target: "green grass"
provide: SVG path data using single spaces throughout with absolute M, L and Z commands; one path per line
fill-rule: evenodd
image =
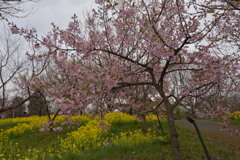
M 78 158 L 78 159 L 87 160 L 146 160 L 169 159 L 173 159 L 172 154 L 171 148 L 169 144 L 160 144 L 156 142 L 157 143 L 147 144 L 141 145 L 133 147 L 126 147 L 114 146 L 102 147 L 98 149 L 91 151 L 86 152 L 82 154 L 78 154 L 71 151 L 64 155 L 63 159 L 69 159 L 69 157 L 74 156 Z M 159 146 L 165 146 L 163 147 L 159 148 L 161 147 Z
M 203 149 L 199 139 L 197 135 L 196 136 L 196 132 L 191 130 L 185 129 L 178 127 L 179 136 L 179 140 L 180 144 L 184 159 L 188 159 L 191 160 L 193 156 L 194 158 L 195 156 L 194 160 L 201 160 L 206 159 L 206 156 Z M 240 159 L 232 155 L 235 154 L 218 145 L 213 143 L 206 139 L 204 139 L 204 141 L 212 158 L 218 160 L 218 159 L 225 160 L 235 160 Z
M 21 122 L 17 123 L 13 123 L 5 124 L 0 125 L 0 129 L 5 129 L 3 130 L 9 129 L 16 126 L 20 123 L 27 123 L 25 122 Z
M 168 127 L 166 122 L 162 122 L 165 134 L 161 133 L 160 129 L 156 126 L 158 122 L 148 122 L 147 124 L 149 128 L 156 131 L 160 135 L 166 138 L 162 141 L 157 141 L 147 144 L 141 144 L 137 146 L 132 147 L 122 146 L 111 144 L 106 146 L 102 146 L 96 149 L 92 150 L 88 150 L 81 153 L 77 153 L 71 150 L 63 154 L 61 158 L 56 157 L 53 159 L 58 160 L 62 159 L 65 160 L 174 160 L 168 133 Z M 38 132 L 38 130 L 15 137 L 11 137 L 11 141 L 15 143 L 19 143 L 19 147 L 27 150 L 31 145 L 31 148 L 41 149 L 45 149 L 50 145 L 57 145 L 57 137 L 66 138 L 68 133 L 76 129 L 66 129 L 61 132 L 54 132 L 50 131 L 42 132 Z M 183 157 L 184 160 L 205 160 L 206 158 L 200 142 L 195 132 L 190 130 L 182 129 L 184 128 L 177 127 L 179 135 L 179 140 Z M 235 160 L 239 159 L 230 152 L 222 147 L 207 140 L 205 141 L 213 160 Z M 142 128 L 138 121 L 134 121 L 127 123 L 119 121 L 112 124 L 111 128 L 105 136 L 117 135 L 121 132 L 131 131 Z M 9 124 L 0 126 L 0 127 L 9 128 L 17 124 Z
M 47 147 L 48 145 L 52 145 L 56 143 L 57 137 L 66 138 L 68 132 L 73 131 L 71 130 L 65 130 L 62 132 L 57 132 L 49 131 L 41 132 L 37 131 L 30 133 L 26 133 L 22 135 L 11 139 L 14 143 L 18 143 L 20 147 L 24 148 L 28 148 L 30 146 L 33 148 L 39 149 Z
M 76 153 L 72 151 L 67 152 L 63 157 L 63 159 L 67 160 L 72 158 L 84 160 L 160 160 L 158 159 L 165 160 L 172 160 L 174 159 L 169 139 L 162 142 L 156 142 L 149 144 L 144 144 L 133 147 L 123 147 L 111 145 L 93 150 L 87 151 L 81 154 Z M 183 129 L 178 127 L 180 145 L 184 160 L 205 160 L 206 156 L 198 138 L 193 131 Z M 205 140 L 207 146 L 211 156 L 213 160 L 238 160 L 239 158 L 233 156 L 233 154 L 227 150 L 215 144 L 214 144 L 207 140 Z M 166 130 L 166 124 L 165 127 Z
M 230 119 L 231 123 L 232 124 L 236 125 L 240 125 L 240 119 Z

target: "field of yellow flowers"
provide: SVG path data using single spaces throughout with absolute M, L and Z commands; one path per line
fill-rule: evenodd
M 9 119 L 4 119 L 0 120 L 0 160 L 74 160 L 82 159 L 85 160 L 120 160 L 124 159 L 139 160 L 154 160 L 161 159 L 172 160 L 173 156 L 168 134 L 167 123 L 161 118 L 162 124 L 164 129 L 164 133 L 162 133 L 158 125 L 158 118 L 154 115 L 147 116 L 147 121 L 148 131 L 144 134 L 141 129 L 141 124 L 139 120 L 133 116 L 123 113 L 108 113 L 103 117 L 88 115 L 75 116 L 68 118 L 59 115 L 54 122 L 49 122 L 47 117 L 42 116 L 42 117 L 37 116 Z M 197 141 L 197 137 L 194 132 L 188 131 L 178 128 L 180 135 L 180 142 L 183 152 L 183 156 L 187 159 L 194 157 L 194 159 L 199 160 L 204 157 L 204 153 L 199 151 L 201 148 L 201 144 Z M 229 157 L 231 153 L 218 146 L 207 141 L 207 145 L 210 146 L 210 153 L 217 157 Z
M 129 147 L 137 146 L 137 145 L 150 143 L 158 141 L 163 141 L 164 137 L 160 135 L 156 130 L 149 129 L 147 133 L 143 133 L 139 127 L 132 130 L 126 130 L 118 133 L 114 132 L 114 125 L 115 129 L 119 124 L 130 124 L 138 126 L 140 122 L 136 118 L 130 115 L 122 113 L 107 113 L 104 118 L 95 117 L 91 118 L 87 116 L 74 116 L 69 119 L 59 116 L 54 123 L 55 127 L 55 131 L 44 131 L 39 128 L 48 121 L 47 117 L 40 117 L 36 116 L 10 119 L 5 119 L 0 121 L 1 130 L 0 135 L 0 159 L 14 159 L 23 160 L 52 159 L 57 158 L 61 159 L 64 154 L 70 151 L 72 152 L 79 153 L 104 147 L 114 146 Z M 44 134 L 47 136 L 52 133 L 52 134 L 57 136 L 52 144 L 43 146 L 42 148 L 32 146 L 24 144 L 21 140 L 24 136 L 28 135 L 30 138 L 32 134 L 38 135 L 39 134 Z M 150 121 L 157 117 L 152 116 L 147 119 Z M 63 136 L 60 132 L 66 132 L 65 130 L 69 131 Z M 40 139 L 35 139 L 38 143 L 42 143 Z M 19 143 L 15 140 L 21 141 Z

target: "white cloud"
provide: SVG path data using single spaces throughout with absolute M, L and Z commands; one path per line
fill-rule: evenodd
M 25 6 L 27 8 L 32 8 L 32 14 L 24 18 L 14 18 L 9 20 L 11 20 L 19 26 L 24 27 L 33 27 L 37 29 L 39 34 L 45 34 L 52 29 L 50 24 L 53 22 L 60 27 L 66 27 L 71 17 L 75 14 L 81 19 L 83 19 L 83 16 L 86 11 L 90 10 L 94 7 L 96 6 L 94 2 L 96 0 L 42 0 L 36 3 L 30 3 Z

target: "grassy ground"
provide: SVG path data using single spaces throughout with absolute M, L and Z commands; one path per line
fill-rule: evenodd
M 237 120 L 231 120 L 231 124 L 238 125 L 240 125 L 240 119 L 235 119 Z
M 143 160 L 174 160 L 173 155 L 169 139 L 161 142 L 156 142 L 149 144 L 144 144 L 132 147 L 121 147 L 112 145 L 107 147 L 102 147 L 95 150 L 91 150 L 80 154 L 70 151 L 66 153 L 63 157 L 63 159 L 68 160 L 72 159 L 72 160 L 76 159 L 89 160 Z M 184 160 L 205 160 L 206 157 L 199 140 L 195 133 L 192 131 L 179 128 L 178 127 L 180 145 Z M 222 147 L 212 143 L 212 142 L 205 140 L 209 151 L 211 156 L 213 160 L 237 160 L 240 158 L 235 157 L 233 153 L 227 150 Z
M 32 158 L 27 158 L 27 152 L 30 150 L 36 150 L 39 152 L 45 152 L 45 150 L 49 150 L 49 145 L 54 150 L 45 158 L 33 158 L 35 160 L 39 159 L 70 160 L 137 160 L 173 160 L 173 155 L 170 140 L 169 140 L 167 123 L 163 122 L 164 133 L 163 134 L 157 126 L 157 120 L 149 120 L 147 123 L 148 128 L 151 129 L 151 132 L 155 131 L 157 135 L 161 136 L 164 139 L 154 139 L 150 142 L 145 142 L 134 145 L 128 145 L 127 138 L 124 144 L 115 143 L 111 142 L 107 145 L 102 145 L 88 149 L 85 149 L 78 153 L 74 148 L 70 148 L 61 153 L 59 137 L 63 139 L 69 137 L 69 133 L 77 130 L 77 128 L 65 129 L 61 132 L 55 132 L 51 131 L 39 132 L 38 128 L 32 129 L 32 130 L 16 136 L 12 135 L 9 139 L 12 144 L 18 144 L 14 148 L 15 152 L 8 152 L 15 155 L 8 155 L 7 149 L 12 150 L 8 145 L 1 143 L 0 144 L 0 159 L 11 159 L 18 160 L 23 159 L 27 160 Z M 184 160 L 205 160 L 206 158 L 199 140 L 195 132 L 178 127 L 179 139 Z M 138 120 L 123 121 L 119 120 L 117 121 L 111 121 L 111 128 L 107 131 L 104 134 L 101 138 L 113 137 L 120 136 L 121 133 L 125 133 L 141 129 L 141 126 Z M 232 153 L 218 145 L 206 140 L 205 141 L 213 160 L 235 160 L 239 159 Z M 7 123 L 9 124 L 0 123 L 0 127 L 3 131 L 11 128 L 17 125 L 19 123 Z M 19 155 L 25 155 L 25 159 L 24 157 Z M 55 152 L 59 154 L 54 155 Z M 5 154 L 1 154 L 2 151 Z

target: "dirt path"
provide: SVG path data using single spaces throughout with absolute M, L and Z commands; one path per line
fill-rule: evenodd
M 219 123 L 211 121 L 205 120 L 198 120 L 196 122 L 203 136 L 204 137 L 209 139 L 215 143 L 225 147 L 226 148 L 235 152 L 237 156 L 239 156 L 240 158 L 240 137 L 238 137 L 234 135 L 232 135 L 226 131 L 223 130 L 221 125 Z M 175 121 L 177 125 L 190 129 L 195 130 L 192 124 L 185 120 L 178 120 L 176 121 Z M 232 125 L 228 127 L 231 129 L 240 129 L 240 125 Z

